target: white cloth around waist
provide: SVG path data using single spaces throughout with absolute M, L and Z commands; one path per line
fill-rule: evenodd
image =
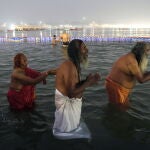
M 55 120 L 54 124 L 53 129 L 55 129 L 59 132 L 69 132 L 77 128 L 79 128 L 78 127 L 80 123 L 81 112 L 82 102 L 82 98 L 70 98 L 66 96 L 64 96 L 61 92 L 56 89 L 55 94 L 55 104 L 56 108 L 55 115 Z

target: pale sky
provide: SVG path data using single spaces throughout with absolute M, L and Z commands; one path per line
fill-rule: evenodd
M 12 23 L 21 23 L 19 22 L 28 23 L 38 23 L 41 21 L 44 23 L 55 24 L 59 24 L 88 23 L 94 21 L 97 23 L 101 23 L 103 24 L 107 23 L 112 24 L 118 23 L 127 24 L 150 24 L 150 0 L 0 0 L 0 24 L 1 22 Z

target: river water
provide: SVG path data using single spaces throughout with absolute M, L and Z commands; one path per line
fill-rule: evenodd
M 133 91 L 130 101 L 131 101 L 131 107 L 124 111 L 116 109 L 109 105 L 108 99 L 104 85 L 105 78 L 107 75 L 113 63 L 117 58 L 126 53 L 129 52 L 135 43 L 133 42 L 120 42 L 86 42 L 89 52 L 89 66 L 86 71 L 83 68 L 83 76 L 85 76 L 89 73 L 95 72 L 99 72 L 102 78 L 98 85 L 86 89 L 84 95 L 85 99 L 83 103 L 82 114 L 82 118 L 86 123 L 92 135 L 92 139 L 89 143 L 85 140 L 75 140 L 61 141 L 54 138 L 52 134 L 52 128 L 54 120 L 55 105 L 54 107 L 55 76 L 49 76 L 47 79 L 47 85 L 37 84 L 37 95 L 36 106 L 33 111 L 13 112 L 9 109 L 9 105 L 6 96 L 8 89 L 10 80 L 10 76 L 13 66 L 13 58 L 16 53 L 21 52 L 27 55 L 29 62 L 29 66 L 40 71 L 58 67 L 60 63 L 64 61 L 66 50 L 62 48 L 59 44 L 54 47 L 47 43 L 18 43 L 16 42 L 0 43 L 0 117 L 0 150 L 46 150 L 53 149 L 51 150 L 59 149 L 72 150 L 88 149 L 95 150 L 120 149 L 124 150 L 137 149 L 147 150 L 150 149 L 150 99 L 149 101 L 150 94 L 149 90 L 150 84 L 149 82 L 142 84 L 137 84 Z

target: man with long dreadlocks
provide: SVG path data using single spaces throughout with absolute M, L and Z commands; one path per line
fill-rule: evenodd
M 146 72 L 147 67 L 148 63 L 148 56 L 150 53 L 150 43 L 142 42 L 137 42 L 130 52 L 127 54 L 122 56 L 114 63 L 111 71 L 107 77 L 106 80 L 106 88 L 108 93 L 109 99 L 110 102 L 114 104 L 114 103 L 119 105 L 122 106 L 129 106 L 129 95 L 131 92 L 137 81 L 140 83 L 143 83 L 149 80 L 150 80 L 150 72 Z
M 67 51 L 68 55 L 68 59 L 60 65 L 61 66 L 57 69 L 56 80 L 55 103 L 56 108 L 55 115 L 55 120 L 53 129 L 53 133 L 55 137 L 60 138 L 84 138 L 85 136 L 78 133 L 78 131 L 82 131 L 81 129 L 77 131 L 79 127 L 83 128 L 80 125 L 81 110 L 82 104 L 82 97 L 83 93 L 86 88 L 98 83 L 100 79 L 100 75 L 98 73 L 94 74 L 89 74 L 86 79 L 81 81 L 80 76 L 81 78 L 81 68 L 80 64 L 87 64 L 88 56 L 88 50 L 86 46 L 83 42 L 83 41 L 78 39 L 74 39 L 69 43 Z M 65 133 L 65 135 L 64 136 L 60 133 Z

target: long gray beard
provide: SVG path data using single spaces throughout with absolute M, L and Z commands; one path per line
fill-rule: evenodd
M 89 64 L 89 63 L 88 59 L 87 59 L 83 61 L 82 64 L 84 69 L 87 69 Z
M 84 69 L 87 69 L 89 63 L 88 62 L 88 57 L 83 57 L 79 58 L 81 59 L 81 64 Z
M 144 54 L 141 62 L 140 65 L 139 65 L 142 72 L 143 73 L 147 70 L 148 64 L 148 57 Z

